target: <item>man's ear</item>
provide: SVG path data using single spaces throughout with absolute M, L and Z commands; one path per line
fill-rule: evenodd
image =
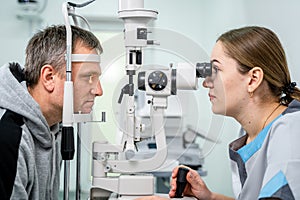
M 41 72 L 40 79 L 42 80 L 40 80 L 44 87 L 47 91 L 52 92 L 54 90 L 55 82 L 54 83 L 55 72 L 54 68 L 50 65 L 45 65 L 41 68 Z
M 248 91 L 249 93 L 253 93 L 260 85 L 262 82 L 264 77 L 264 73 L 262 69 L 259 67 L 255 67 L 251 69 L 248 73 L 249 78 L 248 87 Z

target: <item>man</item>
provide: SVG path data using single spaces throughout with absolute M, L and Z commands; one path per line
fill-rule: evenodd
M 63 25 L 49 27 L 44 30 L 37 33 L 31 38 L 26 49 L 26 54 L 25 69 L 21 68 L 17 63 L 10 63 L 0 68 L 0 147 L 0 199 L 58 199 L 60 164 L 61 164 L 60 145 L 61 137 L 59 124 L 62 120 L 64 85 L 66 77 L 66 63 L 65 59 L 66 49 L 66 31 Z M 99 81 L 99 77 L 101 73 L 99 64 L 92 63 L 74 62 L 72 65 L 72 80 L 74 83 L 74 112 L 89 113 L 92 109 L 95 97 L 102 95 L 102 89 Z M 102 48 L 97 38 L 91 33 L 77 27 L 72 27 L 73 54 L 102 54 Z

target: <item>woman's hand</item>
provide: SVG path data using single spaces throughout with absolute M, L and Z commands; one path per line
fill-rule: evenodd
M 189 172 L 187 174 L 187 184 L 183 193 L 185 197 L 186 196 L 192 196 L 198 198 L 196 199 L 207 200 L 212 199 L 212 197 L 213 193 L 209 190 L 204 182 L 201 178 L 197 171 L 190 169 L 189 168 Z M 169 195 L 171 198 L 175 197 L 176 188 L 176 184 L 178 169 L 180 167 L 186 167 L 184 166 L 179 166 L 175 168 L 172 173 L 171 188 Z

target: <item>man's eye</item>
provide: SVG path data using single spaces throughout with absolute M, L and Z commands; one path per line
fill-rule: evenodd
M 89 78 L 89 82 L 90 84 L 93 83 L 95 75 L 94 77 L 94 75 L 90 75 Z
M 99 76 L 95 74 L 91 75 L 89 77 L 89 82 L 90 84 L 95 83 L 99 80 Z

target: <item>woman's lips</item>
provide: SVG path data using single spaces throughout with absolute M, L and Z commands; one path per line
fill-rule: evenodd
M 215 99 L 217 97 L 209 93 L 208 95 L 210 100 L 211 101 Z

